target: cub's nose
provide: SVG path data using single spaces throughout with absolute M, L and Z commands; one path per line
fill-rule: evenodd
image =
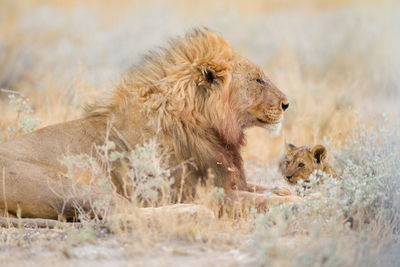
M 294 176 L 292 175 L 291 176 L 287 176 L 285 177 L 289 180 Z
M 284 110 L 288 109 L 289 105 L 289 102 L 282 102 L 281 105 L 283 111 L 286 111 Z

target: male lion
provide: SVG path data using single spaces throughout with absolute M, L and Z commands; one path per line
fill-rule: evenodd
M 298 180 L 308 181 L 310 175 L 316 170 L 321 170 L 326 173 L 331 175 L 333 177 L 338 178 L 336 173 L 326 160 L 327 152 L 326 148 L 322 145 L 316 145 L 313 147 L 303 146 L 297 147 L 292 144 L 285 144 L 285 154 L 281 159 L 279 163 L 279 169 L 287 182 L 291 184 L 297 184 Z
M 76 214 L 74 202 L 84 209 L 89 207 L 89 199 L 103 198 L 100 192 L 94 188 L 89 189 L 85 179 L 81 179 L 72 187 L 71 179 L 63 178 L 66 172 L 60 161 L 63 155 L 90 154 L 94 145 L 102 145 L 107 138 L 115 143 L 117 151 L 127 151 L 156 136 L 162 148 L 171 152 L 170 166 L 174 167 L 185 162 L 192 162 L 173 172 L 175 201 L 191 201 L 197 185 L 206 184 L 207 174 L 211 169 L 214 178 L 211 185 L 225 188 L 225 204 L 242 203 L 253 205 L 262 210 L 267 208 L 271 199 L 280 203 L 297 200 L 295 196 L 274 196 L 268 199 L 262 192 L 269 189 L 263 186 L 247 184 L 239 149 L 245 142 L 244 129 L 256 125 L 274 131 L 280 128 L 284 111 L 290 106 L 285 96 L 265 75 L 261 69 L 236 52 L 221 35 L 206 29 L 196 29 L 184 36 L 172 40 L 167 48 L 148 54 L 140 65 L 133 68 L 122 83 L 117 87 L 109 98 L 88 108 L 85 118 L 43 128 L 0 145 L 0 168 L 4 173 L 0 189 L 0 207 L 15 215 L 18 209 L 22 217 L 56 218 L 61 215 L 70 218 Z M 129 194 L 129 182 L 124 178 L 123 163 L 117 162 L 112 165 L 112 183 L 121 195 Z M 177 192 L 183 193 L 183 198 L 179 197 Z

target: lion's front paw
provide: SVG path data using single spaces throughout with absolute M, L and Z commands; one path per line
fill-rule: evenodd
M 292 195 L 293 193 L 293 192 L 290 188 L 284 187 L 276 187 L 272 189 L 272 192 L 275 194 L 282 196 L 288 195 Z

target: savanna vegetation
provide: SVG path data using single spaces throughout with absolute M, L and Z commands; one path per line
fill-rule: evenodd
M 400 5 L 395 1 L 355 0 L 213 1 L 95 1 L 0 0 L 0 142 L 45 126 L 82 117 L 85 105 L 110 92 L 118 83 L 120 78 L 148 49 L 166 42 L 166 38 L 182 33 L 194 26 L 206 26 L 223 34 L 234 48 L 260 66 L 269 77 L 289 97 L 290 103 L 280 136 L 270 136 L 263 128 L 247 130 L 247 144 L 243 152 L 248 179 L 259 184 L 289 186 L 278 171 L 278 162 L 286 141 L 298 145 L 323 143 L 328 150 L 329 161 L 342 179 L 334 179 L 321 172 L 314 172 L 305 186 L 302 182 L 291 189 L 306 199 L 295 205 L 274 206 L 266 214 L 258 214 L 254 211 L 239 217 L 219 216 L 214 204 L 225 193 L 217 188 L 200 196 L 196 203 L 209 205 L 216 216 L 171 217 L 169 213 L 143 211 L 134 203 L 118 211 L 119 216 L 105 208 L 109 204 L 106 197 L 103 203 L 94 203 L 94 210 L 101 205 L 103 213 L 93 217 L 81 211 L 79 225 L 60 224 L 53 228 L 24 227 L 20 225 L 0 228 L 0 262 L 2 266 L 55 264 L 60 265 L 185 265 L 325 266 L 396 266 L 400 264 L 400 144 L 398 100 L 400 96 Z M 135 149 L 128 155 L 106 154 L 113 144 L 107 143 L 97 149 L 105 164 L 122 156 L 128 158 L 135 176 L 143 178 L 135 193 L 152 201 L 160 191 L 167 192 L 170 185 L 170 171 L 164 167 L 167 156 L 156 153 L 158 144 L 152 141 Z M 64 157 L 64 163 L 70 171 L 89 166 L 95 171 L 99 168 L 88 156 Z M 150 183 L 146 177 L 155 177 Z

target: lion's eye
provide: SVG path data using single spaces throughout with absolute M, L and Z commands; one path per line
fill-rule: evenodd
M 265 81 L 259 78 L 258 79 L 257 77 L 256 82 L 260 84 L 265 84 Z
M 299 167 L 301 168 L 305 166 L 305 164 L 303 163 L 299 163 L 298 166 Z

